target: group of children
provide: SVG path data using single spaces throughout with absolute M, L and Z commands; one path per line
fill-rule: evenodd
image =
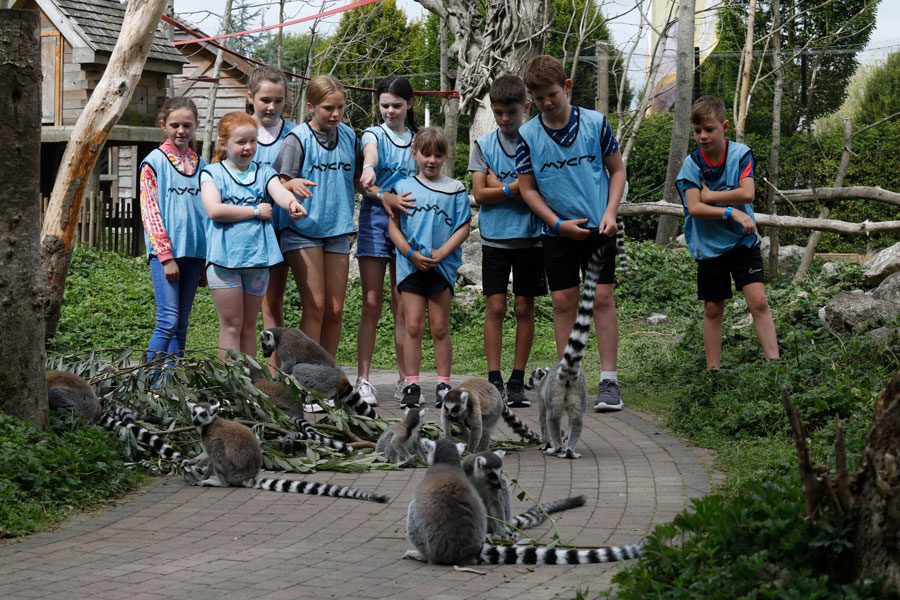
M 469 197 L 463 184 L 442 174 L 449 143 L 440 128 L 415 129 L 412 85 L 403 77 L 388 77 L 377 86 L 377 100 L 383 123 L 365 130 L 360 140 L 343 121 L 346 97 L 342 85 L 330 75 L 313 77 L 306 89 L 307 121 L 298 125 L 281 118 L 287 98 L 287 83 L 279 70 L 261 66 L 250 78 L 247 112 L 231 112 L 220 120 L 213 164 L 204 164 L 191 147 L 198 122 L 197 108 L 188 98 L 169 98 L 159 117 L 167 140 L 142 161 L 141 204 L 158 320 L 149 344 L 147 360 L 183 353 L 190 310 L 201 279 L 209 286 L 219 319 L 221 356 L 230 348 L 255 356 L 257 316 L 262 309 L 264 327 L 282 326 L 288 268 L 293 274 L 301 298 L 301 329 L 334 356 L 339 346 L 352 236 L 355 232 L 363 300 L 357 351 L 357 388 L 365 402 L 377 403 L 369 376 L 386 275 L 390 275 L 399 379 L 395 396 L 407 408 L 423 402 L 419 373 L 426 318 L 434 345 L 438 379 L 436 402 L 450 386 L 452 355 L 449 312 L 463 243 L 470 233 Z M 593 310 L 602 370 L 596 411 L 620 410 L 623 405 L 616 371 L 618 330 L 614 296 L 616 215 L 626 180 L 625 164 L 606 116 L 568 103 L 572 85 L 558 59 L 539 55 L 528 64 L 524 79 L 509 74 L 497 78 L 490 87 L 491 106 L 498 129 L 473 141 L 469 166 L 475 201 L 479 206 L 485 314 L 484 343 L 489 379 L 513 406 L 528 406 L 523 379 L 535 332 L 535 298 L 550 291 L 557 350 L 561 357 L 576 316 L 582 272 L 592 252 L 601 248 L 603 265 Z M 774 359 L 779 351 L 762 284 L 761 260 L 753 218 L 753 156 L 747 147 L 724 140 L 728 125 L 721 100 L 705 97 L 695 104 L 692 121 L 698 146 L 678 176 L 678 189 L 684 199 L 687 245 L 698 262 L 698 297 L 705 301 L 704 328 L 708 369 L 718 371 L 724 301 L 731 296 L 731 277 L 746 296 L 765 354 Z M 505 384 L 500 372 L 502 332 L 511 272 L 516 326 L 513 370 Z M 356 192 L 362 195 L 357 228 L 353 220 Z M 530 96 L 541 113 L 529 121 Z

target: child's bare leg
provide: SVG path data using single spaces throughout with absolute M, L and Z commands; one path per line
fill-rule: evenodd
M 553 319 L 554 333 L 558 354 L 558 358 L 562 358 L 569 337 L 574 326 L 579 298 L 579 286 L 550 292 L 553 309 Z
M 289 268 L 287 263 L 280 263 L 270 269 L 267 291 L 263 299 L 262 309 L 264 329 L 284 326 L 284 298 Z M 281 365 L 276 351 L 266 359 L 271 369 Z
M 261 306 L 263 302 L 263 296 L 256 296 L 244 293 L 242 298 L 243 304 L 243 310 L 242 325 L 240 335 L 240 351 L 250 356 L 255 357 L 257 352 L 257 321 Z
M 395 323 L 395 334 L 394 338 L 399 378 L 402 381 L 407 373 L 405 369 L 405 364 L 403 344 L 405 339 L 405 316 L 403 303 L 401 302 L 400 295 L 396 287 L 396 265 L 394 260 L 389 261 L 389 270 L 391 282 L 391 308 Z
M 325 277 L 324 286 L 324 309 L 320 343 L 332 356 L 336 356 L 341 336 L 343 311 L 347 285 L 349 266 L 349 254 L 325 252 L 323 261 Z
M 515 312 L 516 326 L 514 360 L 513 369 L 524 371 L 527 367 L 527 363 L 533 344 L 535 333 L 535 301 L 533 297 L 515 296 Z M 497 359 L 497 369 L 500 369 L 500 354 L 498 350 Z M 488 359 L 490 368 L 490 356 Z M 500 339 L 498 336 L 498 344 Z
M 706 300 L 704 303 L 704 313 L 703 328 L 704 346 L 707 364 L 707 368 L 711 370 L 717 370 L 720 368 L 722 339 L 722 327 L 725 305 L 725 300 Z
M 777 337 L 772 314 L 768 305 L 763 283 L 751 283 L 745 285 L 742 290 L 746 300 L 761 347 L 767 359 L 779 359 L 779 350 L 777 342 Z
M 219 352 L 219 357 L 224 359 L 228 349 L 240 350 L 241 344 L 241 333 L 243 322 L 243 291 L 241 287 L 212 289 L 211 293 L 219 323 L 219 336 L 218 340 Z
M 388 263 L 387 259 L 372 257 L 358 257 L 362 294 L 362 305 L 358 336 L 357 358 L 358 378 L 369 379 L 377 332 L 377 325 L 380 319 L 383 307 L 384 297 L 383 287 L 386 268 Z
M 505 294 L 492 294 L 487 296 L 486 301 L 484 327 L 484 348 L 487 361 L 488 371 L 499 371 L 501 367 L 502 335 L 502 326 L 507 307 L 507 299 Z M 518 348 L 518 328 L 517 330 L 517 350 Z
M 290 251 L 284 255 L 293 273 L 301 297 L 302 313 L 299 328 L 316 342 L 321 342 L 322 324 L 324 316 L 325 293 L 324 254 L 322 247 L 314 247 Z
M 614 294 L 614 286 L 610 284 L 599 284 L 596 288 L 596 292 L 594 304 L 594 312 L 595 332 L 602 371 L 617 371 L 617 356 L 619 332 L 617 315 Z
M 400 294 L 403 312 L 405 316 L 405 333 L 403 341 L 404 355 L 404 361 L 403 370 L 405 375 L 419 375 L 422 347 L 425 325 L 426 297 L 409 292 Z
M 437 373 L 439 377 L 450 377 L 452 367 L 452 346 L 449 328 L 449 320 L 452 295 L 450 289 L 445 289 L 427 299 L 430 333 L 433 340 Z

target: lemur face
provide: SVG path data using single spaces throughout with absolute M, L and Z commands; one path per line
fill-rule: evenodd
M 219 408 L 219 403 L 211 405 L 207 403 L 189 403 L 189 407 L 191 411 L 192 422 L 195 427 L 199 427 L 210 424 L 217 416 Z

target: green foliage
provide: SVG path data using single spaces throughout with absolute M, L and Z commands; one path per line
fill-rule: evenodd
M 896 591 L 889 592 L 882 582 L 866 580 L 851 584 L 842 583 L 845 553 L 852 548 L 850 523 L 841 515 L 826 510 L 815 524 L 805 517 L 801 488 L 797 481 L 781 479 L 770 483 L 753 483 L 740 498 L 725 498 L 716 494 L 693 502 L 693 511 L 678 516 L 671 524 L 659 526 L 649 538 L 643 559 L 617 574 L 612 580 L 622 588 L 605 596 L 622 600 L 651 598 L 666 599 L 720 598 L 779 599 L 842 598 L 846 599 L 881 598 L 896 598 Z
M 28 422 L 0 413 L 0 537 L 15 537 L 43 529 L 73 513 L 95 508 L 111 497 L 119 496 L 144 481 L 145 477 L 139 472 L 128 468 L 122 447 L 108 433 L 93 427 L 86 427 L 76 419 L 51 416 L 50 428 L 43 432 L 37 430 Z
M 882 118 L 900 111 L 900 52 L 894 52 L 888 58 L 885 64 L 875 69 L 865 84 L 863 99 L 856 116 L 859 124 L 872 124 Z

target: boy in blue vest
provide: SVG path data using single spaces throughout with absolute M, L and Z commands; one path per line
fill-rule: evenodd
M 515 75 L 502 75 L 493 82 L 489 90 L 492 110 L 498 129 L 482 136 L 473 144 L 468 169 L 471 173 L 475 200 L 480 207 L 479 229 L 482 240 L 482 262 L 483 292 L 486 297 L 484 332 L 484 346 L 488 367 L 488 379 L 506 398 L 507 404 L 512 407 L 531 406 L 524 392 L 524 375 L 534 338 L 535 326 L 535 297 L 547 294 L 547 288 L 542 266 L 541 223 L 521 198 L 515 165 L 515 153 L 519 137 L 518 131 L 530 109 L 524 81 Z M 515 303 L 516 332 L 513 369 L 505 388 L 500 370 L 503 322 L 507 308 L 507 292 L 511 270 Z
M 623 406 L 617 375 L 618 325 L 613 292 L 615 276 L 616 234 L 616 216 L 626 181 L 626 168 L 608 120 L 602 113 L 571 105 L 568 98 L 573 86 L 559 61 L 552 56 L 537 56 L 529 62 L 524 76 L 525 85 L 541 113 L 518 129 L 521 138 L 517 150 L 516 163 L 520 195 L 543 223 L 542 239 L 544 262 L 554 313 L 554 334 L 560 359 L 574 325 L 580 297 L 579 288 L 582 272 L 595 249 L 602 248 L 604 258 L 594 305 L 594 317 L 601 367 L 600 391 L 594 408 L 597 412 L 621 410 Z
M 744 294 L 763 353 L 770 359 L 778 359 L 779 352 L 774 324 L 764 289 L 763 266 L 752 205 L 755 194 L 753 153 L 749 147 L 726 139 L 725 134 L 729 126 L 723 101 L 715 96 L 704 96 L 695 101 L 692 108 L 691 122 L 697 147 L 684 161 L 676 182 L 676 186 L 684 206 L 686 242 L 692 255 L 697 261 L 698 299 L 704 301 L 703 333 L 707 367 L 713 375 L 719 371 L 722 340 L 722 324 L 726 300 L 732 297 L 731 279 Z

